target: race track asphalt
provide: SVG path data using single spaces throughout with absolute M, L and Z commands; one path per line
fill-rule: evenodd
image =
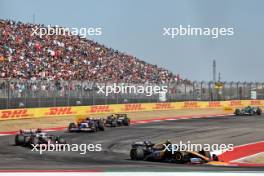
M 146 140 L 150 140 L 156 143 L 169 139 L 173 142 L 182 141 L 190 141 L 197 144 L 229 144 L 240 145 L 264 140 L 264 116 L 243 116 L 241 117 L 230 116 L 216 117 L 205 118 L 155 122 L 151 123 L 132 125 L 128 127 L 108 128 L 104 132 L 90 133 L 69 133 L 65 131 L 49 132 L 52 134 L 63 136 L 70 144 L 102 144 L 102 151 L 98 152 L 88 152 L 84 155 L 79 154 L 79 152 L 47 152 L 41 155 L 37 152 L 33 152 L 28 148 L 14 145 L 14 136 L 0 136 L 0 170 L 10 169 L 11 170 L 85 170 L 108 171 L 264 171 L 264 167 L 246 167 L 224 166 L 198 165 L 188 165 L 169 163 L 164 163 L 144 161 L 134 161 L 130 160 L 129 153 L 130 147 L 132 142 Z

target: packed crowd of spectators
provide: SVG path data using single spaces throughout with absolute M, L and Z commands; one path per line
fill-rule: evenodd
M 36 27 L 46 27 L 42 25 L 28 24 L 6 20 L 0 20 L 0 79 L 10 79 L 43 80 L 51 80 L 55 81 L 60 80 L 85 80 L 99 82 L 115 82 L 138 83 L 166 83 L 178 81 L 180 78 L 167 70 L 145 62 L 140 60 L 133 56 L 125 54 L 113 49 L 109 48 L 87 39 L 80 38 L 79 36 L 57 35 L 46 35 L 41 38 L 37 35 L 32 35 L 32 28 Z

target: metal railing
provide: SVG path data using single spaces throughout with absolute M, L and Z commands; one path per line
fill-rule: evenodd
M 154 94 L 150 97 L 145 94 L 131 93 L 122 93 L 117 94 L 113 93 L 108 96 L 98 92 L 98 86 L 113 85 L 110 83 L 98 83 L 87 81 L 56 81 L 34 80 L 0 80 L 0 109 L 20 108 L 27 107 L 44 107 L 65 106 L 88 105 L 113 104 L 128 103 L 158 102 L 161 101 L 159 94 Z M 243 99 L 264 99 L 264 83 L 242 82 L 224 82 L 217 86 L 214 82 L 186 82 L 182 81 L 173 83 L 160 84 L 157 86 L 168 86 L 168 91 L 166 94 L 166 101 L 170 102 L 173 101 L 211 101 Z M 144 84 L 143 86 L 155 86 L 152 84 Z M 125 85 L 134 85 L 126 83 Z

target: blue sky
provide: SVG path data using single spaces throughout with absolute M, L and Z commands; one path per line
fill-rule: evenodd
M 37 0 L 0 0 L 0 18 L 26 22 L 32 22 L 32 17 L 35 12 L 35 22 L 46 25 L 50 24 L 71 27 L 103 27 L 103 36 L 92 37 L 92 39 L 106 45 L 137 57 L 148 62 L 152 63 L 170 70 L 175 73 L 179 73 L 182 77 L 194 80 L 212 80 L 212 60 L 215 59 L 217 63 L 217 72 L 221 72 L 223 80 L 232 81 L 264 81 L 264 70 L 262 69 L 264 65 L 264 9 L 264 1 L 260 0 L 47 0 L 43 1 Z M 196 27 L 234 27 L 234 36 L 215 39 L 209 37 L 191 36 L 179 37 L 175 39 L 170 39 L 163 36 L 163 27 L 177 27 L 180 25 L 190 25 Z

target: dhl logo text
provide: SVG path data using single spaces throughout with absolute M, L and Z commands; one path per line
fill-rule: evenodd
M 187 101 L 189 102 L 184 102 L 184 106 L 182 107 L 187 108 L 195 108 L 199 107 L 197 102 L 193 101 Z
M 146 109 L 142 107 L 142 104 L 125 104 L 124 107 L 124 109 L 122 110 L 127 111 L 138 111 Z
M 1 118 L 3 119 L 7 119 L 11 118 L 9 119 L 16 118 L 22 118 L 30 116 L 28 113 L 27 109 L 18 109 L 16 110 L 7 110 L 1 111 Z
M 75 113 L 73 112 L 71 107 L 56 107 L 52 108 L 49 108 L 49 112 L 45 114 L 50 116 L 55 115 L 70 115 Z
M 209 102 L 209 107 L 221 107 L 221 103 L 218 101 L 211 101 L 213 102 Z
M 242 106 L 242 105 L 241 101 L 237 100 L 239 101 L 230 101 L 230 106 Z
M 110 109 L 110 106 L 106 105 L 99 105 L 97 106 L 92 106 L 89 112 L 92 113 L 98 113 L 111 112 L 114 110 Z
M 154 109 L 156 110 L 160 110 L 173 109 L 174 107 L 174 105 L 173 107 L 171 103 L 156 103 Z

